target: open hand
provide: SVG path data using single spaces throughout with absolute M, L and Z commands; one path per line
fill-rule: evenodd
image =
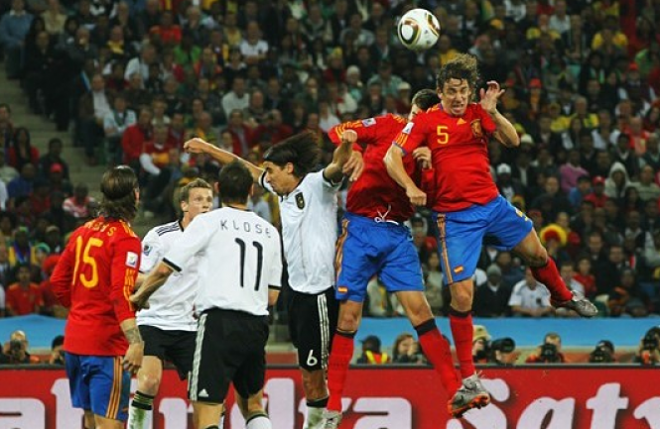
M 501 89 L 499 83 L 496 81 L 487 81 L 487 89 L 480 89 L 480 103 L 483 109 L 492 114 L 496 111 L 498 101 L 501 96 L 506 90 Z

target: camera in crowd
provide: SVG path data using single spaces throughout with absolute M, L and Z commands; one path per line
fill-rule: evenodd
M 658 339 L 654 332 L 647 332 L 643 339 L 642 340 L 642 350 L 653 351 L 657 349 L 658 349 Z
M 596 346 L 594 350 L 590 353 L 589 358 L 589 363 L 614 363 L 616 360 L 614 354 L 614 346 L 612 342 L 608 340 L 601 340 Z
M 557 348 L 558 347 L 554 344 L 549 343 L 545 343 L 540 346 L 540 352 L 538 356 L 538 362 L 545 363 L 561 363 L 562 359 Z
M 11 354 L 19 354 L 22 350 L 23 352 L 23 342 L 20 340 L 10 340 L 9 350 Z

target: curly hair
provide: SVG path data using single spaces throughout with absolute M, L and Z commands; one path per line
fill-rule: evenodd
M 444 89 L 444 84 L 452 79 L 456 79 L 461 81 L 465 80 L 473 91 L 479 80 L 478 65 L 476 57 L 469 54 L 460 54 L 443 66 L 440 70 L 437 77 L 437 86 L 440 91 Z

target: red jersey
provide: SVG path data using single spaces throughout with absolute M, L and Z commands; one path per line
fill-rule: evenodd
M 12 315 L 17 316 L 32 314 L 39 312 L 40 307 L 44 305 L 43 299 L 39 285 L 32 283 L 29 284 L 27 288 L 21 287 L 19 283 L 14 283 L 7 288 L 6 295 L 6 308 L 11 311 Z
M 440 103 L 425 112 L 418 114 L 412 122 L 407 125 L 393 142 L 409 155 L 414 149 L 425 144 L 432 150 L 432 162 L 435 173 L 433 187 L 429 191 L 429 201 L 433 202 L 432 208 L 437 212 L 450 212 L 462 210 L 476 204 L 484 205 L 497 197 L 499 193 L 491 174 L 487 145 L 490 137 L 497 127 L 492 119 L 479 103 L 471 103 L 462 117 L 456 117 L 446 113 Z
M 378 117 L 344 123 L 331 128 L 328 134 L 332 142 L 336 144 L 340 143 L 343 131 L 349 129 L 354 130 L 358 136 L 358 143 L 366 145 L 363 151 L 364 170 L 360 177 L 350 188 L 347 197 L 347 210 L 351 213 L 371 218 L 382 217 L 399 222 L 403 222 L 412 216 L 414 209 L 404 189 L 395 182 L 388 174 L 383 160 L 393 140 L 403 129 L 407 122 L 405 118 L 391 114 L 387 114 Z M 404 158 L 404 165 L 408 174 L 413 175 L 416 171 L 415 160 L 411 157 Z M 416 183 L 419 183 L 419 177 L 413 177 Z M 363 149 L 356 146 L 357 151 Z
M 128 298 L 133 292 L 140 264 L 141 242 L 125 221 L 99 217 L 78 228 L 72 235 L 50 279 L 52 288 L 60 303 L 71 308 L 66 325 L 64 349 L 68 352 L 84 355 L 111 356 L 123 355 L 127 351 L 128 343 L 120 327 L 120 323 L 135 316 L 135 312 Z

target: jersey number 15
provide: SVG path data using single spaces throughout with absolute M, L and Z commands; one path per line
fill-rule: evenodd
M 85 244 L 82 236 L 78 236 L 76 240 L 75 263 L 74 267 L 73 280 L 74 283 L 79 280 L 82 285 L 86 288 L 93 288 L 97 286 L 99 281 L 97 261 L 92 255 L 92 249 L 102 247 L 103 243 L 102 239 L 91 237 Z M 79 272 L 81 262 L 91 268 L 91 278 L 87 277 L 84 272 Z

